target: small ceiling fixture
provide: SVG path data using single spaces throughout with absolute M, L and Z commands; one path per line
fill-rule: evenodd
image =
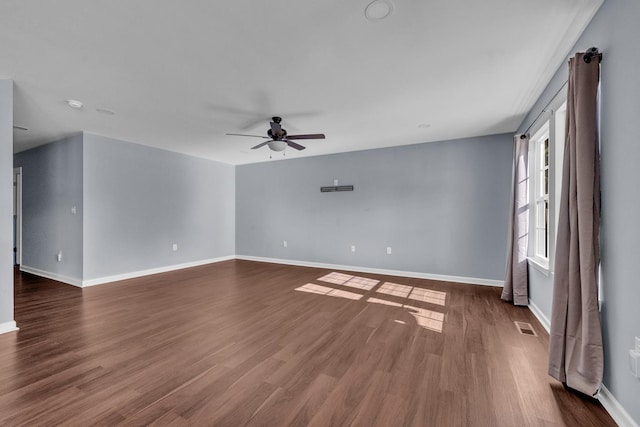
M 394 3 L 390 0 L 375 0 L 366 6 L 364 13 L 367 20 L 374 22 L 380 21 L 390 16 L 394 11 Z
M 67 103 L 69 107 L 76 109 L 81 109 L 83 108 L 83 104 L 81 101 L 69 99 L 70 100 L 66 100 L 66 104 Z

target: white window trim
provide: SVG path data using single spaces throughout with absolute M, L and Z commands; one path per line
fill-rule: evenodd
M 530 140 L 530 156 L 531 162 L 529 170 L 534 179 L 529 180 L 533 187 L 530 192 L 530 216 L 531 240 L 532 244 L 529 259 L 542 268 L 545 272 L 549 272 L 549 266 L 551 239 L 550 224 L 547 224 L 547 258 L 538 252 L 538 233 L 539 229 L 538 224 L 538 204 L 546 202 L 550 204 L 549 198 L 549 194 L 539 196 L 542 192 L 540 187 L 541 183 L 539 179 L 544 167 L 541 163 L 542 157 L 541 149 L 545 140 L 549 139 L 549 151 L 552 151 L 551 140 L 551 125 L 553 121 L 553 116 L 547 115 L 537 128 Z M 548 211 L 552 212 L 550 206 Z M 551 164 L 551 157 L 548 162 Z
M 537 174 L 539 169 L 537 163 L 535 138 L 548 123 L 549 145 L 549 189 L 548 258 L 535 256 L 536 222 L 535 214 L 537 191 L 535 179 L 531 180 L 532 186 L 530 193 L 530 230 L 531 242 L 528 259 L 529 265 L 537 269 L 546 276 L 553 275 L 557 229 L 557 221 L 559 210 L 561 188 L 566 109 L 566 89 L 560 91 L 556 97 L 550 102 L 545 112 L 531 128 L 531 133 L 534 137 L 530 138 L 529 155 L 530 162 L 529 169 L 530 178 L 533 173 Z
M 533 267 L 545 276 L 549 276 L 549 275 L 554 273 L 550 271 L 550 268 L 548 262 L 543 264 L 536 258 L 532 257 L 528 257 L 528 262 L 529 266 Z

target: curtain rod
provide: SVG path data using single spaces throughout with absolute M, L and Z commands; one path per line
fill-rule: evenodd
M 602 62 L 603 54 L 599 51 L 597 47 L 590 47 L 585 53 L 583 57 L 585 63 L 590 63 L 592 59 L 592 58 L 596 57 L 598 58 L 598 62 L 601 63 Z
M 565 80 L 561 86 L 551 98 L 549 102 L 546 104 L 538 115 L 525 131 L 521 134 L 520 138 L 525 139 L 529 131 L 542 115 L 547 112 L 547 108 L 554 100 L 559 93 L 564 89 L 567 84 L 568 80 Z M 598 62 L 601 63 L 603 56 L 603 54 L 599 51 L 597 47 L 590 47 L 584 54 L 583 59 L 585 63 L 590 63 L 593 58 L 596 57 L 598 58 Z
M 535 125 L 542 115 L 548 111 L 547 108 L 556 98 L 557 95 L 566 87 L 568 80 L 565 80 L 563 84 L 561 86 L 554 94 L 549 101 L 543 108 L 533 121 L 524 132 L 520 135 L 520 139 L 524 139 L 528 136 L 526 136 L 532 127 Z

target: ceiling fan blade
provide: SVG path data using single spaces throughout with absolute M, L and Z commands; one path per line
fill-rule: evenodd
M 283 140 L 287 143 L 287 145 L 295 149 L 300 150 L 304 150 L 306 147 L 303 146 L 287 139 Z
M 266 141 L 264 142 L 259 144 L 253 147 L 250 148 L 252 149 L 256 149 L 260 148 L 264 146 L 270 142 L 272 141 Z
M 313 139 L 325 139 L 325 135 L 323 134 L 303 134 L 299 135 L 288 135 L 287 138 L 289 140 Z
M 271 139 L 271 138 L 263 136 L 253 135 L 244 134 L 230 133 L 226 133 L 226 135 L 235 136 L 239 136 L 254 137 L 266 139 Z

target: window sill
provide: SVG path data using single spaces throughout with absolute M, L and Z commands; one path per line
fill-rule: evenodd
M 550 271 L 549 267 L 548 262 L 547 260 L 542 260 L 535 258 L 528 258 L 528 264 L 533 267 L 544 275 L 549 276 L 550 275 Z

